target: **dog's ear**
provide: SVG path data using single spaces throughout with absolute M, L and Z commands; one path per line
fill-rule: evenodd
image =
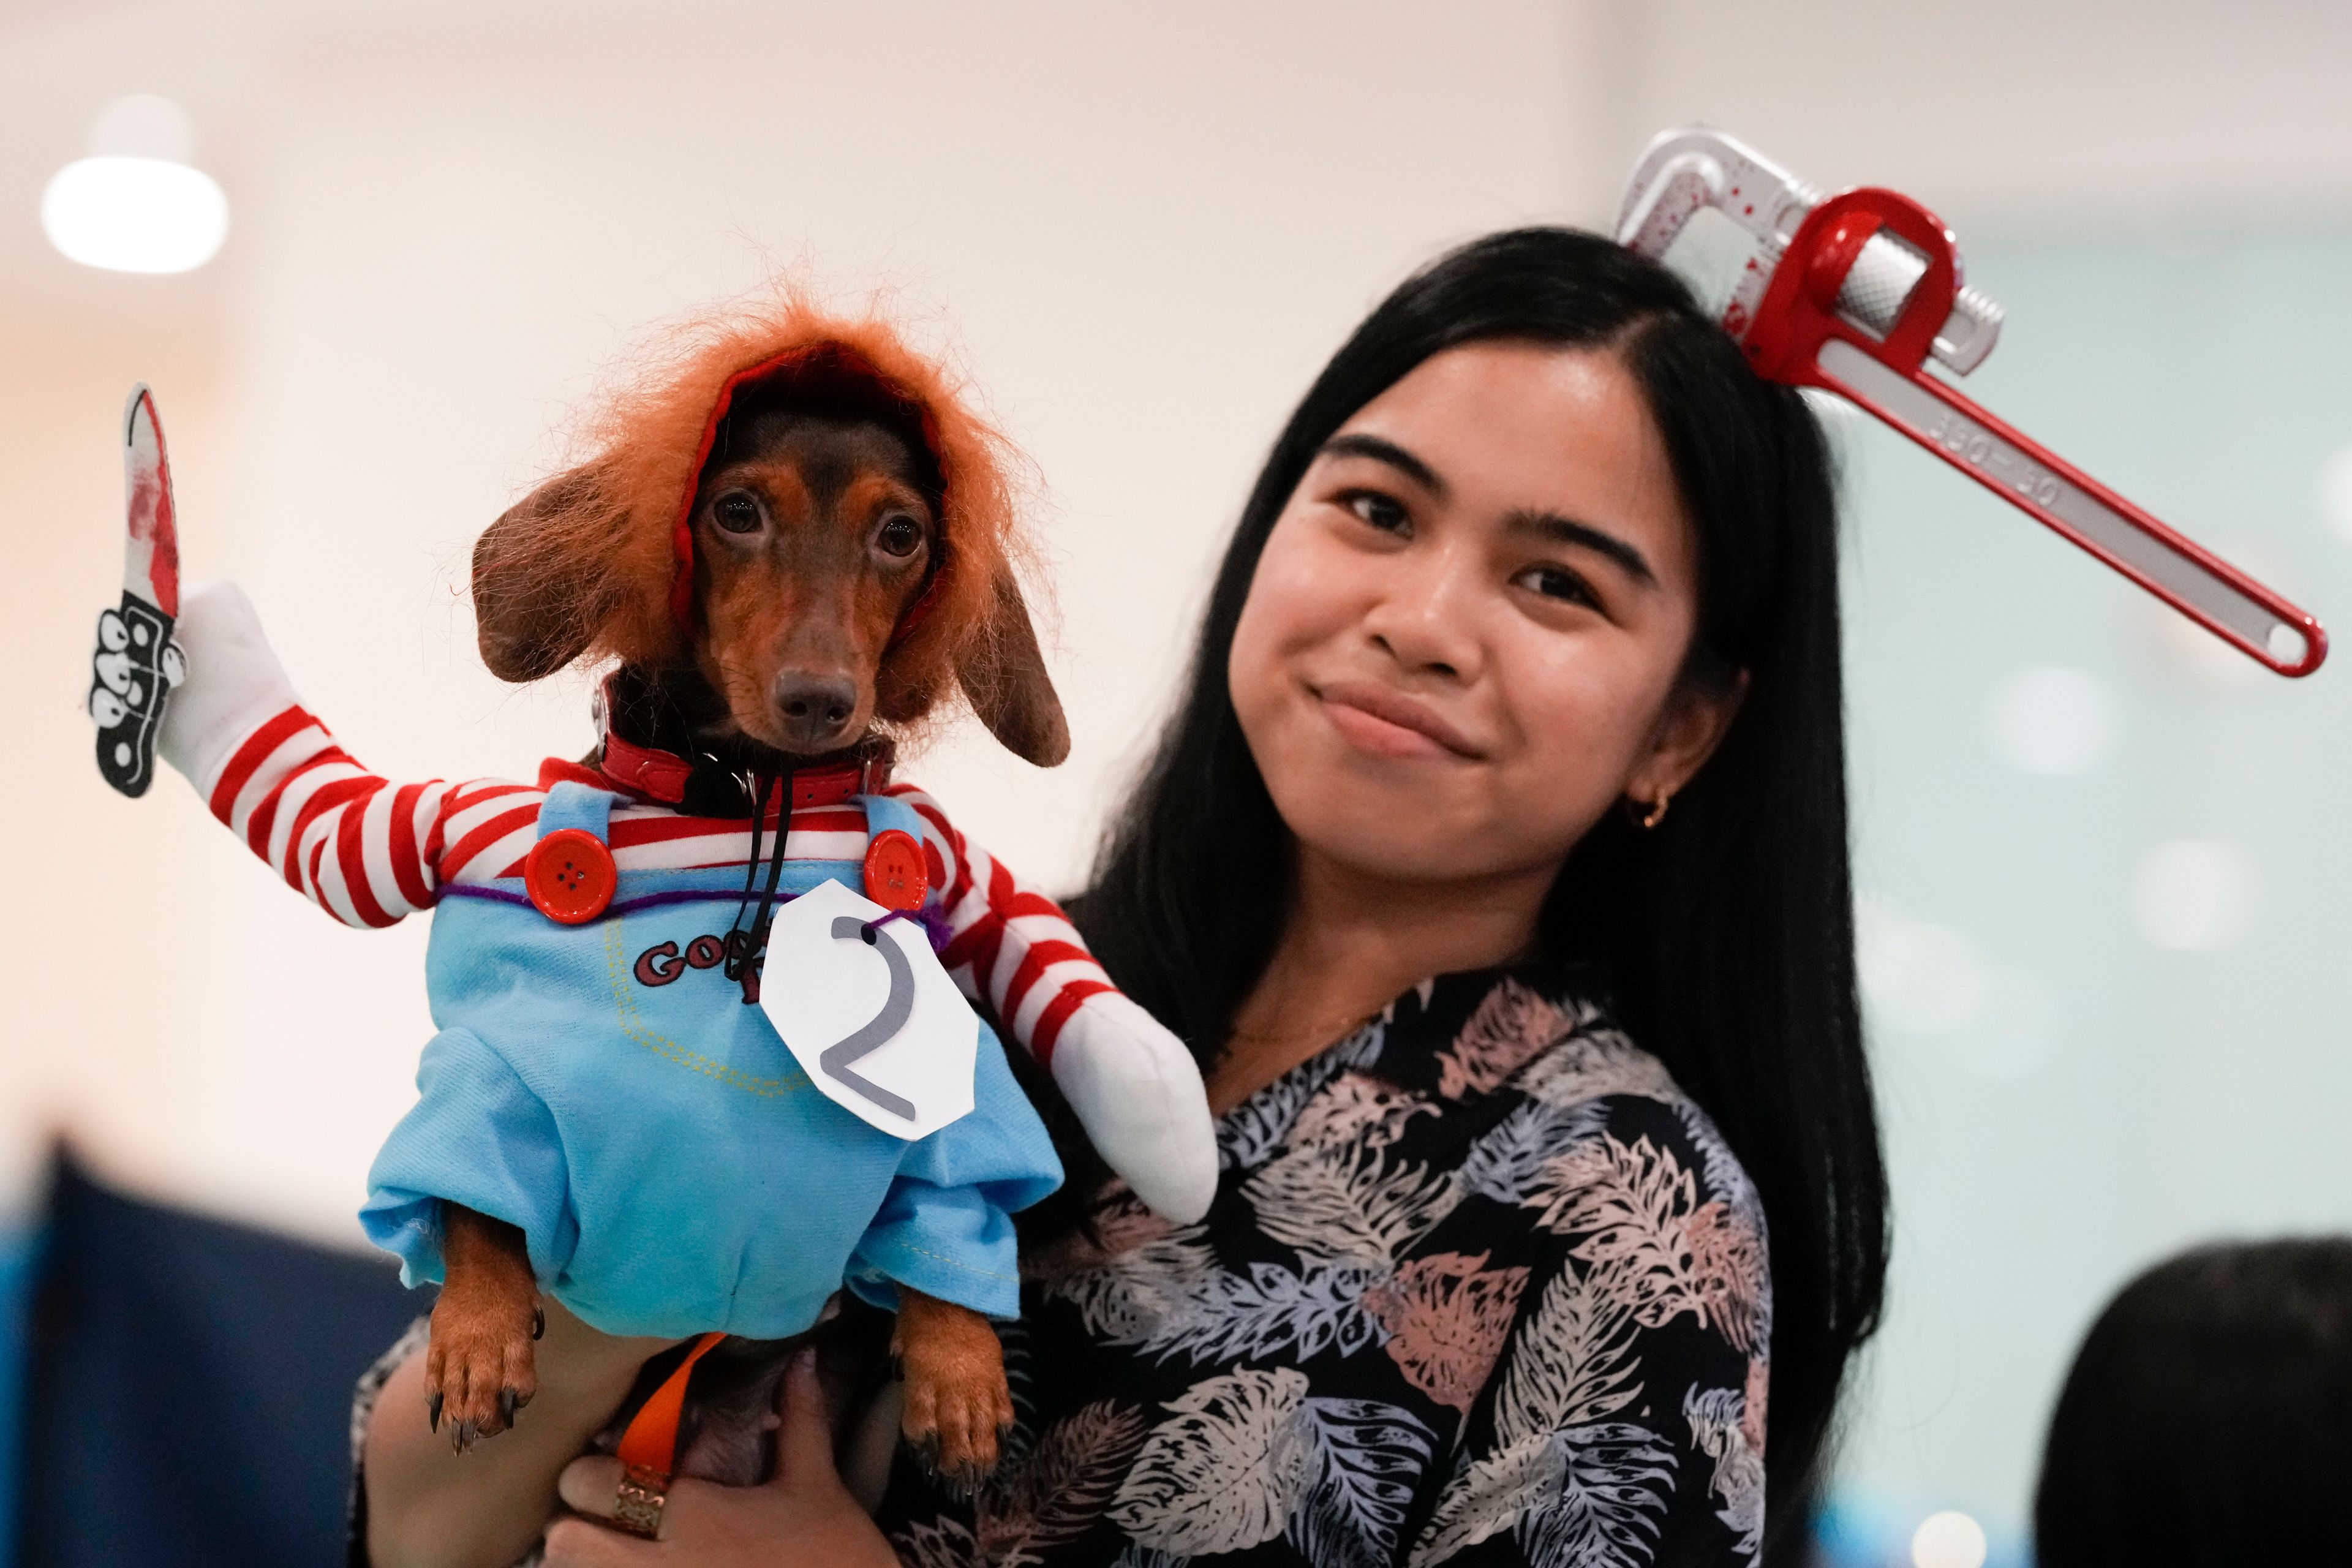
M 1009 565 L 1000 563 L 992 574 L 991 598 L 985 624 L 957 664 L 958 679 L 978 716 L 992 735 L 1016 755 L 1039 767 L 1053 767 L 1065 760 L 1071 745 L 1066 720 L 1048 674 L 1022 593 Z
M 613 608 L 609 555 L 596 550 L 597 535 L 609 534 L 603 513 L 601 474 L 590 464 L 551 478 L 494 521 L 478 540 L 473 552 L 472 588 L 480 654 L 493 675 L 517 684 L 544 679 L 581 657 Z

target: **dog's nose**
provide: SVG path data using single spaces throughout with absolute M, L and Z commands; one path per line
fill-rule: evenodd
M 773 696 L 787 736 L 794 745 L 813 750 L 825 750 L 849 739 L 845 732 L 857 704 L 857 688 L 848 677 L 788 670 L 776 679 Z

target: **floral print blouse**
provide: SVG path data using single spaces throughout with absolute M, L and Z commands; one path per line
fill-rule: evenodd
M 1194 1561 L 1359 1568 L 1527 1562 L 1539 1568 L 1754 1562 L 1762 1534 L 1769 1293 L 1763 1213 L 1747 1176 L 1706 1117 L 1563 975 L 1530 968 L 1441 977 L 1234 1110 L 1219 1124 L 1223 1173 L 1215 1204 L 1201 1224 L 1171 1227 L 1114 1184 L 1097 1201 L 1097 1236 L 1029 1260 L 1024 1319 L 1003 1330 L 1018 1424 L 996 1475 L 975 1499 L 950 1496 L 902 1453 L 877 1517 L 909 1568 L 1185 1568 Z

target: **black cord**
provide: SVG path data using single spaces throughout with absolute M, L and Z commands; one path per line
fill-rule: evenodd
M 745 888 L 726 941 L 726 976 L 742 986 L 746 1004 L 756 1003 L 763 953 L 771 930 L 793 809 L 792 770 L 761 777 L 755 785 L 751 844 Z M 744 914 L 751 909 L 761 860 L 761 836 L 771 796 L 777 796 L 779 819 L 764 887 L 761 888 L 750 931 L 743 930 Z
M 727 979 L 740 982 L 749 971 L 750 943 L 742 928 L 744 916 L 753 896 L 761 860 L 761 833 L 771 780 L 767 775 L 754 778 L 751 791 L 751 847 L 746 864 L 746 881 L 724 943 L 725 958 L 722 972 Z

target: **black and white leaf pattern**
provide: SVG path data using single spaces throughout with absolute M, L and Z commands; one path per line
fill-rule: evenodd
M 1249 1549 L 1282 1534 L 1317 1568 L 1381 1568 L 1393 1560 L 1397 1533 L 1433 1449 L 1433 1433 L 1409 1411 L 1382 1402 L 1307 1395 L 1306 1377 L 1291 1368 L 1246 1369 L 1204 1381 L 1168 1405 L 1171 1416 L 1151 1430 L 1112 1507 L 1111 1517 L 1137 1543 L 1153 1550 L 1197 1556 Z
M 903 1568 L 982 1568 L 978 1542 L 971 1527 L 960 1520 L 945 1518 L 911 1524 L 892 1533 L 890 1542 Z
M 1307 1147 L 1286 1153 L 1253 1174 L 1242 1189 L 1255 1209 L 1261 1231 L 1308 1258 L 1343 1259 L 1390 1265 L 1450 1213 L 1462 1196 L 1457 1173 L 1391 1161 L 1380 1147 L 1341 1145 Z
M 1209 1555 L 1254 1547 L 1282 1534 L 1314 1455 L 1293 1421 L 1307 1399 L 1308 1379 L 1294 1368 L 1244 1369 L 1200 1382 L 1166 1406 L 1172 1415 L 1151 1429 L 1113 1502 L 1108 1515 L 1132 1540 L 1146 1547 L 1185 1555 Z
M 1516 1530 L 1531 1568 L 1635 1568 L 1649 1562 L 1656 1544 L 1660 1520 L 1675 1477 L 1676 1453 L 1658 1434 L 1632 1423 L 1609 1423 L 1565 1430 L 1551 1436 L 1550 1446 L 1557 1458 L 1546 1487 L 1525 1507 Z
M 1036 1442 L 1025 1463 L 1002 1461 L 979 1498 L 976 1533 L 986 1568 L 1029 1568 L 1045 1550 L 1083 1535 L 1101 1517 L 1145 1434 L 1142 1414 L 1134 1407 L 1107 1400 L 1095 1402 L 1054 1423 Z
M 1759 1549 L 1765 1521 L 1766 1490 L 1763 1458 L 1750 1447 L 1744 1429 L 1745 1398 L 1743 1390 L 1726 1388 L 1702 1390 L 1695 1385 L 1685 1395 L 1682 1408 L 1697 1448 L 1716 1461 L 1709 1487 L 1721 1504 L 1717 1515 L 1738 1539 L 1739 1550 L 1752 1557 Z
M 1408 1568 L 1433 1568 L 1468 1548 L 1515 1527 L 1527 1508 L 1545 1486 L 1557 1458 L 1549 1433 L 1540 1433 L 1475 1458 L 1465 1453 L 1442 1490 L 1433 1515 L 1407 1557 Z
M 1711 1195 L 1725 1202 L 1764 1247 L 1769 1247 L 1769 1228 L 1761 1200 L 1746 1171 L 1709 1117 L 1696 1104 L 1679 1099 L 1672 1106 L 1698 1154 L 1705 1184 Z M 1754 1343 L 1769 1344 L 1771 1331 L 1771 1296 L 1768 1289 L 1759 1304 L 1759 1321 L 1754 1331 Z
M 1538 1189 L 1548 1166 L 1583 1140 L 1598 1135 L 1608 1124 L 1608 1105 L 1601 1101 L 1584 1101 L 1562 1107 L 1532 1099 L 1517 1105 L 1504 1120 L 1473 1144 L 1458 1175 L 1464 1191 L 1513 1205 L 1525 1203 Z
M 1547 1432 L 1591 1424 L 1623 1408 L 1639 1394 L 1632 1305 L 1604 1268 L 1583 1278 L 1565 1269 L 1546 1285 L 1535 1314 L 1518 1331 L 1497 1394 L 1495 1420 L 1497 1443 L 1507 1447 Z
M 1112 1561 L 1111 1568 L 1187 1568 L 1191 1561 L 1188 1557 L 1130 1543 Z
M 1375 1019 L 1325 1052 L 1300 1065 L 1221 1118 L 1217 1132 L 1221 1170 L 1251 1169 L 1279 1152 L 1301 1110 L 1313 1097 L 1345 1070 L 1370 1066 L 1381 1057 L 1388 1027 L 1384 1019 Z
M 1337 1144 L 1373 1149 L 1390 1148 L 1402 1138 L 1416 1117 L 1441 1115 L 1440 1105 L 1428 1096 L 1393 1087 L 1365 1072 L 1352 1069 L 1339 1076 L 1307 1101 L 1294 1120 L 1283 1144 L 1286 1150 Z
M 1598 1027 L 1582 1031 L 1549 1051 L 1517 1078 L 1515 1087 L 1542 1103 L 1566 1108 L 1589 1103 L 1609 1096 L 1632 1095 L 1675 1104 L 1684 1098 L 1664 1066 L 1614 1028 Z
M 1675 1455 L 1658 1435 L 1633 1423 L 1612 1422 L 1533 1434 L 1472 1463 L 1447 1484 L 1429 1525 L 1408 1558 L 1409 1568 L 1433 1568 L 1481 1542 L 1512 1530 L 1532 1568 L 1639 1568 L 1649 1562 L 1675 1472 Z
M 1196 1321 L 1220 1271 L 1201 1226 L 1193 1226 L 1154 1238 L 1118 1255 L 1104 1266 L 1059 1277 L 1046 1285 L 1047 1294 L 1069 1301 L 1078 1311 L 1087 1329 L 1112 1343 L 1141 1344 L 1171 1321 L 1180 1324 Z
M 1315 1450 L 1308 1481 L 1294 1510 L 1285 1534 L 1317 1568 L 1386 1568 L 1394 1559 L 1397 1532 L 1430 1458 L 1434 1434 L 1402 1406 L 1374 1401 L 1310 1396 L 1301 1412 L 1298 1425 Z
M 1260 1360 L 1286 1352 L 1299 1360 L 1334 1347 L 1346 1355 L 1383 1342 L 1387 1332 L 1365 1303 L 1367 1294 L 1391 1277 L 1385 1266 L 1309 1261 L 1297 1273 L 1274 1263 L 1254 1263 L 1242 1271 L 1219 1270 L 1201 1285 L 1183 1315 L 1171 1314 L 1135 1343 L 1161 1358 L 1187 1354 L 1197 1363 L 1221 1359 Z
M 1188 1568 L 1240 1554 L 1296 1568 L 1441 1568 L 1475 1546 L 1536 1568 L 1645 1568 L 1657 1560 L 1752 1563 L 1760 1536 L 1769 1280 L 1753 1189 L 1727 1145 L 1664 1072 L 1587 1003 L 1529 978 L 1460 976 L 1419 988 L 1382 1019 L 1255 1095 L 1221 1124 L 1222 1190 L 1207 1221 L 1177 1229 L 1128 1204 L 1031 1278 L 1032 1347 L 1006 1335 L 1021 1426 L 1008 1447 L 1016 1468 L 980 1497 L 976 1529 L 958 1523 L 972 1502 L 933 1500 L 934 1522 L 890 1530 L 913 1568 Z M 1431 1289 L 1472 1269 L 1513 1282 L 1488 1322 Z

